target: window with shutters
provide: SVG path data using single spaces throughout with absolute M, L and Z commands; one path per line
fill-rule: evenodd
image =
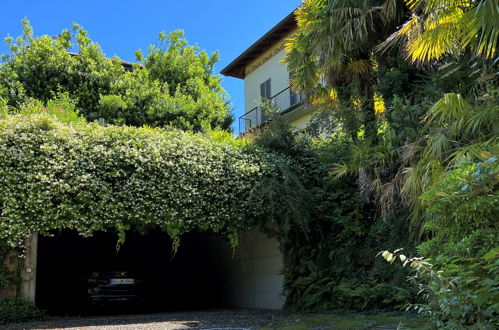
M 260 95 L 262 99 L 271 99 L 272 95 L 271 94 L 271 79 L 268 79 L 260 85 Z

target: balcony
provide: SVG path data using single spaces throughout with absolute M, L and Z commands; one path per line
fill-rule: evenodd
M 270 106 L 280 112 L 284 113 L 290 111 L 303 103 L 304 99 L 303 95 L 295 93 L 291 90 L 291 86 L 290 86 L 273 96 L 268 100 Z M 259 127 L 268 120 L 269 116 L 265 108 L 261 106 L 257 106 L 239 117 L 239 130 L 240 134 L 244 134 L 250 130 Z

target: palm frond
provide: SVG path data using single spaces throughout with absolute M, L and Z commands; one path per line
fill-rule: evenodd
M 450 141 L 448 140 L 446 135 L 440 132 L 431 136 L 428 141 L 428 144 L 425 150 L 424 155 L 425 157 L 434 158 L 440 158 L 448 153 L 448 152 L 451 147 Z
M 486 132 L 492 131 L 494 128 L 494 126 L 497 127 L 497 123 L 499 120 L 499 106 L 495 105 L 480 108 L 475 114 L 470 117 L 466 124 L 465 129 L 465 134 L 476 136 Z
M 406 4 L 411 11 L 411 16 L 405 24 L 376 48 L 380 53 L 402 41 L 408 59 L 415 63 L 423 63 L 440 59 L 446 55 L 460 53 L 465 47 L 471 47 L 477 55 L 487 58 L 494 58 L 497 53 L 497 43 L 499 39 L 499 3 L 495 0 L 407 0 Z
M 497 44 L 499 37 L 499 2 L 495 0 L 483 0 L 478 2 L 478 5 L 465 13 L 462 24 L 463 28 L 461 34 L 461 48 L 475 43 L 474 47 L 473 47 L 478 55 L 482 55 L 487 58 L 492 58 L 496 56 Z
M 423 185 L 422 174 L 420 169 L 415 167 L 407 167 L 402 169 L 400 177 L 401 176 L 403 183 L 401 187 L 400 191 L 402 195 L 412 209 L 415 209 L 417 205 L 419 196 L 423 193 Z
M 441 10 L 437 13 L 431 13 L 418 22 L 423 24 L 416 27 L 418 28 L 407 32 L 407 41 L 404 48 L 406 53 L 407 58 L 414 62 L 429 62 L 430 60 L 442 58 L 445 55 L 457 51 L 455 37 L 458 31 L 458 22 L 462 19 L 464 12 L 458 7 Z
M 424 120 L 427 124 L 436 123 L 441 124 L 445 124 L 450 123 L 454 121 L 460 120 L 464 117 L 467 118 L 470 110 L 470 105 L 466 102 L 461 94 L 455 93 L 447 93 L 438 101 L 433 105 L 425 116 Z
M 330 174 L 332 174 L 335 179 L 339 179 L 348 175 L 352 172 L 351 168 L 346 165 L 347 164 L 333 163 L 332 166 L 332 170 L 331 168 Z
M 463 162 L 468 162 L 476 160 L 481 158 L 482 153 L 487 152 L 494 154 L 498 154 L 499 150 L 499 137 L 494 137 L 487 140 L 474 143 L 467 145 L 462 146 L 454 151 L 448 158 L 448 167 L 452 168 Z
M 370 61 L 364 59 L 360 59 L 351 62 L 348 64 L 346 69 L 350 74 L 361 77 L 365 77 L 369 74 L 371 65 Z

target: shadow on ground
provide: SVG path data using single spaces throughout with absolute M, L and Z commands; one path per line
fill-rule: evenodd
M 264 327 L 271 323 L 283 321 L 286 314 L 278 311 L 258 310 L 217 310 L 219 311 L 187 312 L 117 316 L 73 318 L 56 320 L 41 322 L 9 325 L 4 328 L 13 330 L 24 329 L 28 330 L 43 329 L 140 329 L 239 329 L 237 330 L 258 329 Z

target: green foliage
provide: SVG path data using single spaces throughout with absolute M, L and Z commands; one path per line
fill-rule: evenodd
M 284 268 L 286 304 L 289 309 L 323 311 L 337 309 L 371 310 L 398 308 L 411 300 L 411 288 L 404 283 L 404 273 L 402 269 L 394 270 L 373 258 L 381 246 L 398 246 L 402 241 L 409 250 L 411 245 L 406 238 L 406 224 L 402 214 L 390 223 L 382 221 L 373 214 L 372 205 L 359 192 L 354 180 L 350 176 L 339 181 L 331 179 L 329 163 L 348 159 L 353 142 L 344 135 L 338 134 L 326 139 L 302 137 L 295 132 L 282 116 L 276 116 L 258 132 L 254 140 L 254 146 L 289 157 L 293 161 L 287 164 L 287 180 L 278 185 L 271 183 L 265 185 L 266 196 L 261 205 L 271 205 L 273 219 L 277 220 L 277 229 L 272 232 L 280 241 L 284 257 Z M 292 199 L 281 201 L 275 197 L 284 193 L 289 196 L 298 196 L 300 200 Z M 259 189 L 256 195 L 261 196 Z
M 446 173 L 443 180 L 434 184 L 430 190 L 422 196 L 425 206 L 425 216 L 424 229 L 430 233 L 430 238 L 419 246 L 420 253 L 430 259 L 416 258 L 409 258 L 399 254 L 399 260 L 417 270 L 412 279 L 418 283 L 425 298 L 426 303 L 414 306 L 417 310 L 429 314 L 437 326 L 450 329 L 473 327 L 487 329 L 498 327 L 499 305 L 499 236 L 497 219 L 498 209 L 498 164 L 495 156 L 478 163 L 464 163 L 454 170 Z M 385 252 L 383 256 L 389 261 L 393 263 L 398 256 Z
M 408 59 L 413 62 L 429 62 L 441 59 L 449 54 L 458 55 L 464 50 L 470 50 L 478 56 L 494 59 L 497 54 L 497 42 L 499 35 L 499 7 L 495 0 L 465 0 L 461 1 L 445 0 L 434 1 L 424 0 L 404 0 L 410 12 L 408 20 L 382 44 L 381 48 L 398 43 L 403 41 L 403 48 Z
M 40 311 L 33 303 L 30 303 L 20 299 L 0 299 L 0 325 L 4 324 L 35 321 L 39 321 L 46 320 L 47 317 L 44 312 Z
M 337 312 L 335 313 L 327 313 L 321 314 L 317 313 L 297 314 L 289 314 L 284 319 L 272 321 L 264 330 L 273 329 L 299 330 L 318 329 L 350 329 L 363 330 L 380 328 L 394 328 L 402 330 L 417 329 L 429 329 L 429 325 L 424 318 L 418 317 L 413 314 L 397 312 L 374 313 L 370 312 L 366 313 Z
M 397 239 L 378 242 L 379 237 L 386 237 L 386 228 L 396 231 L 400 242 L 407 241 L 410 233 L 422 230 L 425 241 L 420 247 L 421 253 L 432 260 L 436 267 L 423 282 L 427 309 L 442 326 L 453 327 L 481 326 L 489 323 L 493 315 L 497 289 L 494 261 L 485 261 L 482 257 L 497 246 L 497 172 L 494 157 L 498 151 L 497 61 L 496 56 L 498 8 L 494 1 L 335 1 L 304 1 L 297 13 L 298 31 L 289 43 L 287 60 L 294 86 L 307 95 L 310 105 L 321 110 L 307 133 L 314 135 L 334 132 L 331 140 L 320 145 L 341 157 L 323 156 L 336 180 L 334 190 L 329 190 L 318 184 L 326 193 L 314 201 L 322 211 L 317 215 L 312 211 L 308 236 L 319 243 L 308 249 L 300 249 L 307 243 L 285 246 L 298 256 L 290 260 L 287 276 L 290 300 L 293 306 L 312 308 L 331 301 L 325 308 L 334 308 L 354 302 L 356 306 L 370 305 L 373 292 L 368 288 L 381 284 L 378 277 L 372 286 L 370 270 L 381 270 L 363 261 L 362 253 L 383 245 L 397 248 Z M 395 52 L 386 52 L 386 46 L 400 42 L 411 62 L 428 63 L 426 67 L 412 68 Z M 330 269 L 318 267 L 322 251 L 329 251 Z M 374 114 L 372 100 L 381 95 L 385 111 Z M 411 13 L 405 25 L 397 28 L 400 10 Z M 363 207 L 341 202 L 344 196 L 351 202 L 363 200 Z M 326 218 L 333 226 L 318 226 Z M 410 227 L 407 220 L 411 214 L 413 222 Z M 356 246 L 357 237 L 364 245 Z M 300 242 L 299 235 L 292 240 Z
M 319 103 L 333 109 L 343 118 L 347 118 L 348 125 L 344 125 L 345 129 L 358 129 L 362 126 L 364 139 L 374 142 L 377 134 L 376 125 L 375 95 L 373 88 L 375 84 L 375 63 L 374 48 L 394 30 L 403 13 L 403 2 L 396 0 L 374 0 L 370 1 L 344 0 L 336 1 L 305 1 L 296 12 L 298 29 L 287 45 L 288 52 L 286 59 L 290 71 L 292 84 L 295 89 L 305 94 L 311 104 Z M 358 132 L 348 132 L 355 138 Z M 355 118 L 358 124 L 350 123 Z M 336 92 L 332 98 L 331 89 Z
M 52 117 L 57 118 L 58 121 L 69 124 L 70 123 L 86 123 L 86 120 L 79 113 L 76 109 L 76 105 L 74 101 L 70 99 L 68 93 L 63 93 L 52 99 L 48 99 L 45 106 L 42 102 L 35 99 L 30 99 L 18 110 L 15 108 L 10 108 L 12 109 L 5 114 L 33 115 L 31 114 L 45 114 Z
M 499 195 L 498 188 L 499 180 L 498 173 L 499 165 L 496 157 L 491 157 L 482 162 L 476 163 L 464 163 L 454 170 L 446 173 L 444 179 L 434 184 L 430 190 L 422 196 L 425 207 L 425 216 L 424 229 L 431 233 L 431 238 L 421 245 L 422 253 L 438 262 L 437 256 L 460 257 L 480 257 L 496 246 L 499 241 L 497 215 L 499 211 L 498 199 Z M 442 260 L 446 263 L 450 260 Z
M 251 144 L 251 148 L 258 152 L 282 155 L 281 161 L 276 162 L 276 168 L 277 176 L 264 178 L 254 188 L 250 196 L 251 202 L 257 209 L 265 209 L 268 219 L 267 223 L 273 223 L 277 225 L 277 233 L 269 227 L 263 229 L 271 234 L 277 235 L 284 239 L 290 231 L 294 229 L 306 234 L 308 230 L 308 223 L 310 216 L 312 202 L 309 191 L 310 181 L 314 179 L 313 174 L 317 166 L 317 156 L 312 152 L 305 141 L 298 142 L 296 133 L 287 120 L 275 112 L 271 117 L 270 122 L 258 131 Z
M 249 149 L 243 142 L 227 142 L 227 134 L 202 135 L 172 130 L 110 126 L 106 127 L 78 122 L 63 123 L 54 116 L 31 109 L 28 114 L 7 116 L 0 120 L 0 238 L 13 247 L 22 245 L 25 238 L 34 231 L 47 235 L 54 230 L 73 229 L 88 237 L 95 231 L 110 229 L 118 231 L 120 244 L 129 228 L 145 230 L 151 227 L 159 227 L 169 234 L 177 245 L 181 234 L 195 229 L 226 233 L 237 245 L 237 233 L 247 228 L 251 219 L 260 219 L 266 210 L 250 206 L 250 193 L 260 180 L 279 175 L 275 165 L 284 163 L 281 156 Z
M 395 96 L 400 98 L 407 99 L 411 98 L 415 92 L 413 88 L 407 88 L 413 84 L 418 72 L 410 65 L 406 62 L 397 54 L 391 54 L 387 53 L 382 56 L 378 56 L 378 66 L 375 72 L 377 80 L 375 89 L 386 101 L 390 100 Z
M 423 258 L 409 258 L 402 254 L 386 251 L 380 252 L 388 262 L 394 263 L 398 258 L 405 268 L 406 264 L 413 269 L 414 275 L 408 278 L 420 287 L 419 294 L 425 298 L 423 303 L 408 306 L 407 310 L 414 310 L 421 314 L 429 316 L 435 327 L 447 329 L 464 329 L 468 328 L 485 329 L 496 329 L 499 325 L 497 321 L 499 312 L 498 296 L 499 268 L 499 248 L 494 248 L 482 257 L 474 260 L 467 258 L 454 258 L 453 262 L 448 264 L 441 264 L 437 267 Z
M 71 99 L 76 100 L 76 107 L 87 120 L 92 121 L 102 117 L 107 123 L 137 126 L 146 125 L 156 127 L 172 126 L 186 130 L 205 131 L 216 128 L 229 129 L 232 119 L 226 93 L 220 85 L 221 80 L 219 76 L 214 75 L 214 65 L 218 60 L 218 54 L 209 55 L 195 46 L 188 45 L 181 31 L 175 31 L 168 35 L 160 34 L 159 44 L 151 46 L 147 54 L 136 53 L 139 64 L 134 64 L 132 72 L 126 71 L 120 59 L 116 57 L 109 59 L 105 57 L 99 45 L 92 41 L 85 30 L 76 24 L 71 31 L 65 29 L 56 39 L 48 36 L 34 37 L 28 21 L 24 20 L 24 34 L 14 42 L 9 37 L 7 41 L 10 53 L 3 56 L 3 62 L 0 66 L 0 98 L 5 98 L 11 106 L 20 107 L 33 98 L 45 103 L 54 97 L 54 94 L 66 93 Z M 70 53 L 73 48 L 77 48 L 77 53 Z
M 404 216 L 398 226 L 391 225 L 379 219 L 375 221 L 362 218 L 369 213 L 367 204 L 362 210 L 362 201 L 351 182 L 342 181 L 343 186 L 349 184 L 353 187 L 349 189 L 341 189 L 339 184 L 335 186 L 334 194 L 326 203 L 322 202 L 323 212 L 332 212 L 322 219 L 318 213 L 309 227 L 308 239 L 298 234 L 290 237 L 291 241 L 284 245 L 285 261 L 285 284 L 287 296 L 287 305 L 290 309 L 324 311 L 340 309 L 361 310 L 388 310 L 399 309 L 410 302 L 414 302 L 415 291 L 411 286 L 406 284 L 404 279 L 406 274 L 401 268 L 391 269 L 373 258 L 379 248 L 383 246 L 396 246 L 401 243 L 411 249 L 411 245 L 404 230 Z
M 4 241 L 0 241 L 0 288 L 9 286 L 18 283 L 18 267 L 15 267 L 15 269 L 11 269 L 10 265 L 12 264 L 16 265 L 15 262 L 17 262 L 17 255 L 9 245 Z

